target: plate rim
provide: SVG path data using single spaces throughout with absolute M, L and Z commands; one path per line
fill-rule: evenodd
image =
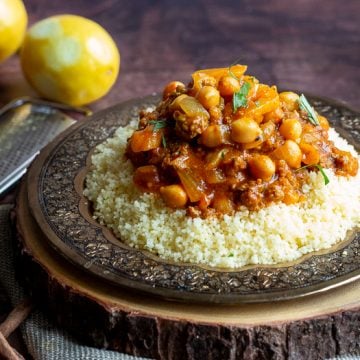
M 33 217 L 43 231 L 51 246 L 61 253 L 70 262 L 116 285 L 133 289 L 174 300 L 183 301 L 190 301 L 218 303 L 231 303 L 260 302 L 282 300 L 305 296 L 324 291 L 340 286 L 360 278 L 360 268 L 346 274 L 326 281 L 321 283 L 310 285 L 305 288 L 299 287 L 285 291 L 283 290 L 268 290 L 251 294 L 236 292 L 238 293 L 211 293 L 191 291 L 192 292 L 169 288 L 160 288 L 158 285 L 154 286 L 150 284 L 127 278 L 121 278 L 121 282 L 116 274 L 116 280 L 111 276 L 98 275 L 105 270 L 95 262 L 86 261 L 77 251 L 67 245 L 53 232 L 48 230 L 47 224 L 39 202 L 39 198 L 37 178 L 44 169 L 44 166 L 57 148 L 71 136 L 81 129 L 86 127 L 90 120 L 93 122 L 112 112 L 116 112 L 118 109 L 137 106 L 148 101 L 152 102 L 158 100 L 158 95 L 154 94 L 149 96 L 138 99 L 133 99 L 113 106 L 95 113 L 91 118 L 81 121 L 73 125 L 61 134 L 42 150 L 30 167 L 27 178 L 27 185 L 29 206 Z M 342 107 L 349 110 L 354 113 L 358 114 L 357 111 L 338 101 L 313 95 L 307 94 L 310 98 L 328 103 L 336 107 Z M 252 268 L 269 268 L 269 265 L 254 266 Z M 195 264 L 181 264 L 178 266 L 184 266 L 197 267 Z M 311 253 L 304 256 L 316 256 L 316 253 Z M 213 271 L 221 271 L 218 269 L 212 268 Z M 133 251 L 141 252 L 143 251 L 134 249 Z M 103 227 L 99 224 L 95 225 L 99 227 Z M 232 274 L 237 270 L 231 270 Z

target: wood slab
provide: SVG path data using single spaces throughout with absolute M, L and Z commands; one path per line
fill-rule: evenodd
M 19 247 L 19 271 L 30 291 L 48 310 L 52 318 L 86 344 L 110 349 L 135 355 L 160 359 L 318 359 L 329 358 L 342 354 L 360 354 L 360 280 L 330 291 L 294 300 L 256 304 L 246 304 L 234 306 L 172 302 L 117 287 L 98 279 L 67 262 L 48 246 L 40 229 L 29 212 L 26 188 L 23 182 L 19 193 L 16 210 L 16 228 Z

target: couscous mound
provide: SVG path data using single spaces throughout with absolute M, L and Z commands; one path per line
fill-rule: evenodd
M 206 218 L 188 216 L 186 209 L 174 209 L 167 207 L 159 194 L 141 192 L 133 181 L 134 167 L 131 162 L 125 155 L 127 142 L 137 125 L 134 120 L 130 125 L 118 129 L 113 137 L 98 146 L 92 157 L 92 167 L 86 178 L 85 196 L 93 203 L 94 217 L 101 223 L 110 228 L 119 239 L 133 248 L 147 250 L 162 258 L 178 262 L 186 262 L 216 267 L 237 268 L 249 264 L 275 264 L 294 260 L 310 252 L 328 248 L 345 238 L 347 232 L 360 224 L 360 174 L 354 177 L 338 176 L 330 169 L 325 169 L 330 182 L 325 186 L 323 175 L 318 171 L 310 171 L 301 191 L 306 195 L 306 200 L 293 204 L 275 203 L 254 212 L 244 207 L 233 214 Z M 354 156 L 358 156 L 353 148 L 332 129 L 329 129 L 329 137 L 339 149 L 350 151 Z

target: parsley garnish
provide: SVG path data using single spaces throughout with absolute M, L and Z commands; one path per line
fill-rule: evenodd
M 153 125 L 153 130 L 154 132 L 164 128 L 168 126 L 167 120 L 165 119 L 159 119 L 157 120 L 151 120 L 150 119 L 149 124 Z M 163 147 L 166 148 L 167 146 L 166 140 L 164 134 L 162 134 L 162 138 L 161 139 Z
M 239 91 L 233 94 L 233 102 L 232 100 L 233 106 L 233 111 L 235 113 L 239 107 L 245 107 L 247 104 L 247 96 L 249 92 L 250 88 L 250 84 L 248 82 L 244 82 Z
M 232 100 L 233 106 L 233 112 L 235 113 L 239 107 L 243 107 L 247 106 L 247 96 L 249 92 L 251 86 L 248 82 L 244 82 L 239 91 L 233 94 L 233 102 Z M 231 70 L 232 66 L 234 66 L 240 60 L 238 59 L 230 65 L 228 69 L 228 72 L 230 76 L 231 76 L 240 82 L 240 78 L 237 77 Z
M 309 121 L 315 126 L 320 125 L 316 114 L 314 109 L 313 108 L 309 103 L 304 94 L 301 94 L 299 100 L 299 105 L 301 109 L 307 112 Z
M 318 169 L 322 175 L 323 176 L 325 185 L 329 184 L 330 181 L 323 168 L 320 164 L 312 164 L 304 166 L 296 170 L 297 171 L 310 167 L 314 167 L 318 168 Z
M 166 140 L 164 135 L 162 135 L 162 144 L 165 149 L 167 146 Z
M 158 120 L 153 120 L 149 121 L 149 124 L 153 125 L 153 131 L 156 131 L 163 128 L 167 127 L 167 120 L 165 119 L 160 119 Z
M 234 257 L 234 253 L 230 252 L 232 253 L 229 253 L 228 257 Z

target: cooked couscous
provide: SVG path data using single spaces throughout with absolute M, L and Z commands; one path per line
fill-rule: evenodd
M 144 249 L 156 254 L 162 258 L 180 262 L 198 263 L 210 266 L 236 268 L 249 264 L 273 264 L 294 260 L 307 253 L 330 247 L 345 237 L 347 231 L 360 224 L 360 175 L 353 177 L 335 176 L 332 170 L 325 170 L 330 182 L 326 186 L 320 172 L 310 171 L 308 181 L 302 188 L 307 197 L 305 201 L 290 205 L 281 203 L 271 205 L 258 211 L 252 211 L 245 208 L 232 215 L 226 215 L 222 217 L 196 218 L 189 217 L 185 209 L 172 209 L 166 206 L 160 196 L 152 193 L 144 193 L 137 188 L 133 182 L 134 167 L 125 156 L 127 141 L 137 124 L 133 122 L 129 126 L 118 129 L 113 137 L 97 147 L 97 151 L 92 157 L 92 168 L 87 176 L 85 194 L 93 204 L 95 217 L 99 222 L 108 226 L 121 241 L 137 249 Z M 331 128 L 328 134 L 338 148 L 355 153 L 354 149 Z

